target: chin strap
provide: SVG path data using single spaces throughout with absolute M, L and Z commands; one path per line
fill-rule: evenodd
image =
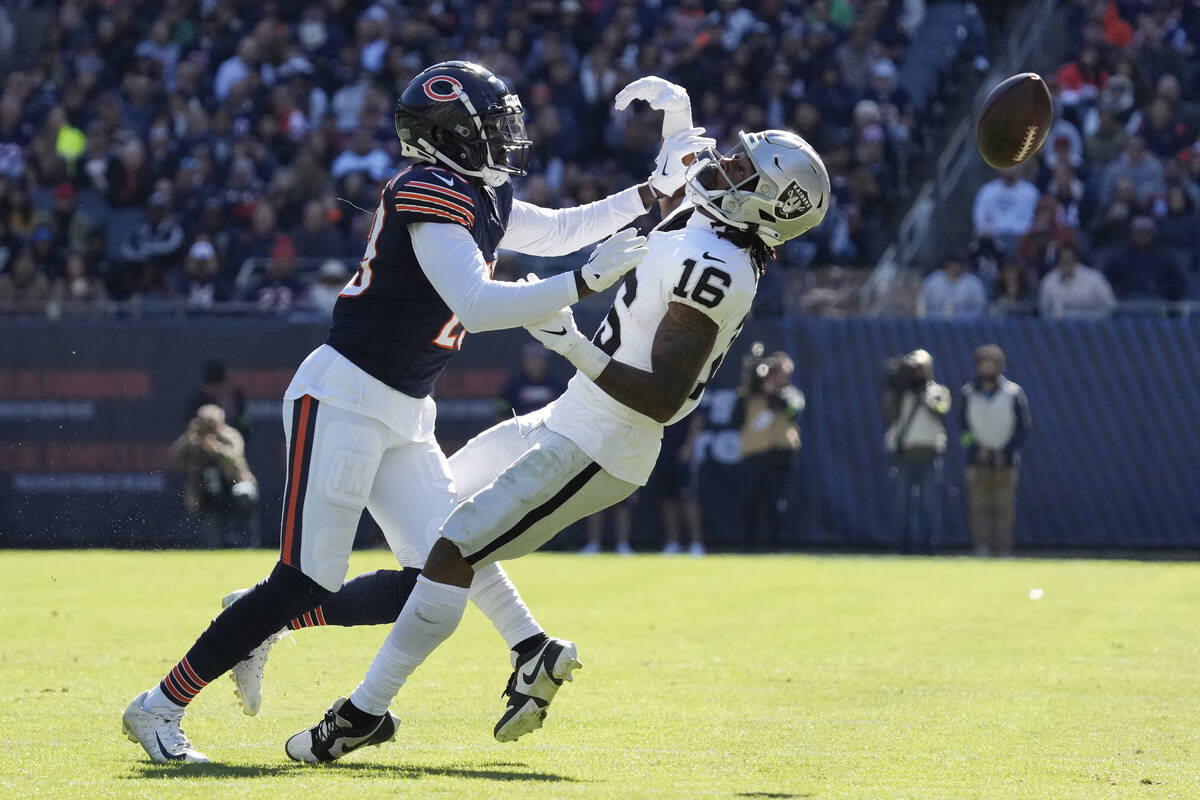
M 489 186 L 494 188 L 502 186 L 509 181 L 510 177 L 509 173 L 486 167 L 481 171 L 480 178 Z
M 429 151 L 421 154 L 433 163 L 442 163 L 460 174 L 479 179 L 489 186 L 494 188 L 504 185 L 510 178 L 509 173 L 487 166 L 479 170 L 469 170 L 464 168 L 422 139 L 418 142 Z M 433 154 L 432 158 L 429 153 Z

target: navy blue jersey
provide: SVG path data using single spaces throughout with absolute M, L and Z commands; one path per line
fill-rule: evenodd
M 460 348 L 466 331 L 429 281 L 415 256 L 407 226 L 418 221 L 461 225 L 470 232 L 488 265 L 492 265 L 513 204 L 510 183 L 497 188 L 479 187 L 447 169 L 424 164 L 412 166 L 393 177 L 383 189 L 362 263 L 334 305 L 332 325 L 327 343 L 367 373 L 404 394 L 418 398 L 427 396 L 454 353 Z

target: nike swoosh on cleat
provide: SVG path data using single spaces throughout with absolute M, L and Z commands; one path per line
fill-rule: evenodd
M 565 335 L 566 331 L 565 327 L 557 331 L 553 331 L 544 329 L 539 329 L 541 332 L 553 335 L 560 336 Z
M 169 760 L 183 760 L 187 757 L 185 753 L 173 754 L 162 743 L 160 735 L 156 733 L 155 736 L 161 753 Z
M 327 751 L 332 760 L 339 758 L 369 743 L 379 730 L 379 725 L 369 733 L 363 736 L 357 737 L 342 735 L 335 736 L 328 746 Z M 321 758 L 317 751 L 313 749 L 314 754 Z
M 529 673 L 521 676 L 524 681 L 531 685 L 536 677 L 538 669 L 545 664 L 550 647 L 548 647 L 541 652 L 538 660 L 533 666 Z M 546 666 L 547 673 L 550 672 L 549 667 Z M 553 679 L 553 675 L 549 676 Z
M 453 186 L 454 184 L 453 179 L 447 179 L 443 177 L 440 173 L 434 172 L 432 174 L 447 186 Z
M 544 659 L 544 655 L 543 655 L 528 674 L 522 674 L 521 679 L 529 684 L 532 684 L 536 677 L 538 669 Z
M 330 754 L 336 757 L 340 757 L 352 752 L 362 746 L 373 736 L 374 732 L 370 735 L 358 738 L 352 738 L 344 737 L 334 742 L 330 749 Z

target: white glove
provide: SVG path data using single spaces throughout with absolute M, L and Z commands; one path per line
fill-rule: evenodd
M 664 139 L 682 131 L 693 127 L 690 98 L 684 88 L 656 76 L 648 76 L 631 82 L 616 95 L 614 105 L 617 110 L 623 110 L 635 99 L 645 100 L 654 109 L 664 111 L 662 134 Z
M 580 372 L 590 379 L 595 380 L 608 364 L 611 359 L 581 333 L 577 327 L 570 307 L 564 307 L 549 317 L 539 322 L 526 326 L 530 334 L 548 349 L 561 355 L 578 368 Z
M 595 248 L 587 262 L 580 270 L 583 279 L 588 288 L 595 292 L 601 292 L 614 284 L 627 272 L 641 262 L 647 252 L 646 237 L 638 235 L 634 228 L 626 228 L 614 234 Z
M 670 197 L 683 187 L 687 168 L 683 158 L 716 146 L 715 140 L 705 136 L 705 129 L 701 127 L 692 127 L 676 133 L 665 140 L 655 162 L 655 169 L 647 181 L 653 191 L 658 195 Z

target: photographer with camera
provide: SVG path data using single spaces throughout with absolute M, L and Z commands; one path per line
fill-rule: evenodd
M 190 517 L 196 521 L 201 533 L 201 544 L 208 548 L 231 546 L 255 546 L 258 539 L 256 519 L 258 502 L 257 482 L 246 461 L 243 436 L 226 422 L 225 411 L 216 404 L 206 404 L 199 408 L 171 449 L 172 461 L 185 472 L 184 503 Z
M 945 419 L 951 407 L 950 389 L 933 381 L 933 359 L 927 351 L 919 349 L 887 361 L 883 413 L 886 426 L 885 447 L 892 460 L 890 473 L 897 484 L 897 496 L 894 513 L 894 523 L 901 533 L 902 552 L 933 554 L 941 535 L 942 499 L 942 458 L 947 442 Z
M 741 471 L 744 477 L 743 519 L 746 550 L 780 551 L 784 521 L 788 508 L 788 491 L 791 477 L 795 471 L 801 442 L 797 416 L 804 410 L 805 400 L 803 393 L 790 383 L 795 364 L 785 352 L 777 351 L 765 357 L 763 344 L 756 342 L 744 362 L 742 384 L 734 417 L 741 439 Z

